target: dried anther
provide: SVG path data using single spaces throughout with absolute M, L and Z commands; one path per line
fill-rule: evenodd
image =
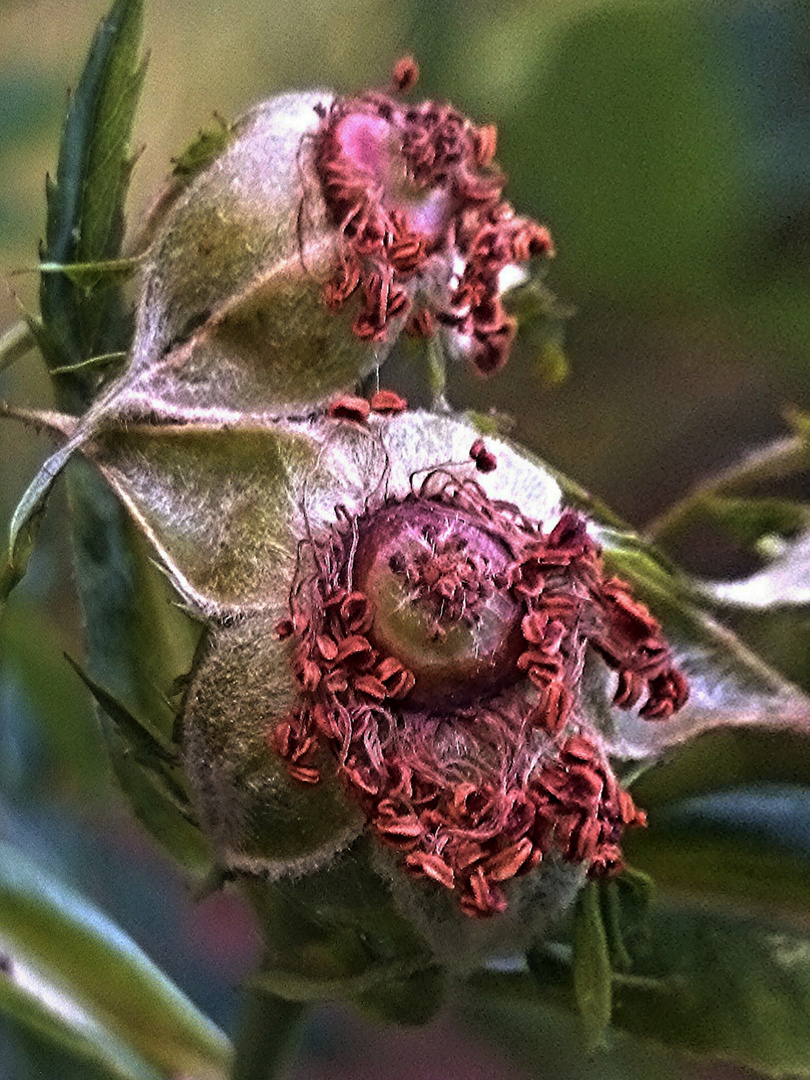
M 685 704 L 688 689 L 655 620 L 620 581 L 605 577 L 599 548 L 580 515 L 566 510 L 548 533 L 509 505 L 492 502 L 477 484 L 438 471 L 402 500 L 387 500 L 354 520 L 343 514 L 328 534 L 311 542 L 311 560 L 295 584 L 288 627 L 294 627 L 293 665 L 304 704 L 278 723 L 269 742 L 301 784 L 315 784 L 317 748 L 328 748 L 349 795 L 358 803 L 379 840 L 402 854 L 404 870 L 456 893 L 462 911 L 473 917 L 493 916 L 507 908 L 509 882 L 551 856 L 586 865 L 592 877 L 619 870 L 623 829 L 645 824 L 645 817 L 617 782 L 597 733 L 580 709 L 579 688 L 585 653 L 590 645 L 618 674 L 616 703 L 629 709 L 644 698 L 640 716 L 663 719 Z
M 348 420 L 363 425 L 369 418 L 371 407 L 366 399 L 345 394 L 336 399 L 328 405 L 327 413 L 331 418 L 336 419 Z
M 477 127 L 451 106 L 428 102 L 411 106 L 376 91 L 353 98 L 337 98 L 324 118 L 316 140 L 316 166 L 327 211 L 343 238 L 338 264 L 324 291 L 328 305 L 338 308 L 359 293 L 360 305 L 353 331 L 363 341 L 389 341 L 391 324 L 407 316 L 409 332 L 425 337 L 439 325 L 444 328 L 457 352 L 465 354 L 482 375 L 496 371 L 506 361 L 516 325 L 501 305 L 502 288 L 532 257 L 553 255 L 553 245 L 547 229 L 518 215 L 501 197 L 505 178 L 491 167 L 498 135 L 494 126 Z M 419 70 L 410 57 L 396 64 L 393 79 L 395 90 L 406 91 L 414 85 Z
M 497 466 L 497 460 L 494 454 L 487 449 L 482 439 L 477 439 L 473 444 L 470 450 L 470 456 L 475 463 L 477 470 L 483 473 L 488 473 L 494 471 Z
M 372 411 L 380 415 L 389 416 L 397 415 L 406 410 L 408 406 L 407 400 L 395 392 L 390 390 L 379 390 L 372 395 L 370 402 L 370 406 Z

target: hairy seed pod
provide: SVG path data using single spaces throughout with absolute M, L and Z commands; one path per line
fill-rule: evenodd
M 314 166 L 321 117 L 332 107 L 332 95 L 311 93 L 282 96 L 256 108 L 235 126 L 226 149 L 198 175 L 170 207 L 157 228 L 146 258 L 130 377 L 149 404 L 262 413 L 305 404 L 349 384 L 381 362 L 392 342 L 364 342 L 352 334 L 349 314 L 335 315 L 323 300 L 323 288 L 339 259 L 339 232 L 330 224 Z

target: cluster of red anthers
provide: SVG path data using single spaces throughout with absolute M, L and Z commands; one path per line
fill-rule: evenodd
M 490 167 L 496 146 L 496 128 L 475 126 L 451 106 L 428 102 L 410 107 L 378 91 L 351 98 L 339 98 L 324 115 L 317 139 L 316 163 L 328 212 L 343 235 L 342 263 L 324 290 L 328 305 L 338 307 L 359 291 L 362 305 L 353 329 L 361 339 L 385 339 L 390 321 L 410 315 L 408 329 L 419 336 L 432 334 L 437 321 L 455 332 L 460 345 L 480 373 L 489 374 L 505 363 L 516 326 L 502 306 L 500 276 L 506 266 L 524 264 L 532 257 L 554 254 L 549 231 L 531 220 L 516 216 L 511 206 L 500 198 L 505 178 Z M 410 89 L 418 74 L 414 61 L 405 60 L 394 69 L 397 89 Z
M 595 732 L 578 712 L 577 691 L 588 644 L 619 674 L 615 703 L 628 709 L 645 697 L 639 713 L 649 720 L 664 719 L 683 705 L 689 692 L 655 621 L 621 581 L 604 575 L 600 551 L 579 514 L 567 510 L 548 533 L 510 506 L 489 500 L 477 483 L 437 470 L 404 500 L 390 501 L 357 519 L 343 513 L 329 535 L 312 546 L 311 569 L 296 582 L 289 618 L 278 625 L 279 637 L 291 639 L 293 665 L 304 703 L 268 730 L 268 739 L 298 781 L 312 785 L 320 780 L 319 757 L 327 748 L 350 795 L 360 804 L 372 829 L 383 842 L 402 853 L 405 869 L 455 891 L 465 914 L 488 917 L 507 907 L 503 884 L 555 852 L 567 861 L 586 863 L 591 876 L 611 874 L 621 867 L 620 841 L 625 826 L 644 824 L 644 816 L 616 780 Z M 398 649 L 395 632 L 405 602 L 415 619 Z M 393 594 L 392 625 L 381 606 Z M 484 639 L 488 655 L 478 655 Z

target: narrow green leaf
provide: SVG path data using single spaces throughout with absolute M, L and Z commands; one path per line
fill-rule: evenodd
M 125 359 L 128 353 L 121 351 L 117 351 L 92 357 L 74 364 L 70 364 L 51 368 L 51 375 L 64 374 L 68 374 L 94 367 L 105 366 Z
M 612 970 L 620 972 L 629 972 L 633 969 L 635 957 L 650 946 L 650 917 L 655 895 L 655 884 L 648 875 L 627 866 L 620 876 L 600 883 L 599 890 L 601 907 L 609 948 Z
M 126 280 L 133 275 L 137 267 L 137 260 L 129 257 L 119 259 L 98 260 L 86 262 L 61 263 L 57 262 L 43 262 L 36 268 L 40 274 L 63 274 L 75 285 L 81 289 L 91 291 L 100 280 L 109 283 Z
M 124 745 L 124 750 L 128 763 L 134 762 L 141 767 L 144 773 L 143 781 L 149 788 L 153 788 L 162 800 L 196 828 L 198 822 L 191 809 L 188 793 L 183 781 L 177 779 L 165 766 L 176 767 L 180 764 L 179 755 L 174 745 L 150 723 L 133 715 L 104 688 L 88 676 L 67 654 L 65 657 L 90 691 L 106 717 L 111 720 Z
M 583 888 L 578 898 L 574 914 L 573 939 L 573 972 L 574 990 L 584 1029 L 586 1047 L 591 1051 L 604 1044 L 606 1030 L 610 1022 L 612 1007 L 612 976 L 608 943 L 599 902 L 599 887 L 595 882 L 589 882 Z
M 778 439 L 745 455 L 737 462 L 713 476 L 706 478 L 682 499 L 653 522 L 646 531 L 647 538 L 658 543 L 668 543 L 678 539 L 691 527 L 707 499 L 745 495 L 757 486 L 793 476 L 810 467 L 810 441 L 798 421 L 794 423 L 799 434 Z
M 43 979 L 90 1013 L 95 1019 L 165 1073 L 193 1075 L 200 1080 L 220 1080 L 227 1075 L 231 1050 L 225 1036 L 152 964 L 135 943 L 100 911 L 54 879 L 12 846 L 0 843 L 0 935 L 11 955 L 35 969 Z
M 161 1080 L 161 1073 L 138 1056 L 118 1039 L 97 1025 L 89 1023 L 82 1017 L 61 1014 L 51 1009 L 39 998 L 14 980 L 12 976 L 4 974 L 0 976 L 0 1036 L 4 1041 L 3 1061 L 10 1047 L 17 1046 L 24 1065 L 30 1072 L 15 1075 L 15 1080 L 25 1080 L 26 1075 L 39 1080 L 125 1080 Z
M 737 498 L 714 496 L 703 501 L 702 507 L 705 518 L 743 545 L 753 549 L 765 536 L 791 537 L 810 523 L 810 508 L 805 504 L 781 498 Z
M 47 188 L 48 204 L 46 239 L 41 258 L 46 265 L 91 264 L 118 258 L 123 230 L 123 204 L 129 177 L 128 147 L 135 110 L 145 70 L 138 57 L 142 27 L 142 0 L 117 0 L 95 34 L 83 72 L 69 106 L 61 143 L 56 178 Z M 53 366 L 75 364 L 91 356 L 128 346 L 122 338 L 123 317 L 117 292 L 92 288 L 92 275 L 75 284 L 64 272 L 43 274 L 40 294 L 43 323 L 51 339 L 57 343 L 57 356 L 47 358 Z M 86 403 L 88 387 L 78 379 L 60 389 L 63 403 L 74 406 Z

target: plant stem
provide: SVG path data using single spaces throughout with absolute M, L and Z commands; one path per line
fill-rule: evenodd
M 285 1000 L 252 985 L 244 991 L 243 1013 L 236 1043 L 236 1055 L 233 1072 L 233 1080 L 279 1080 L 291 1063 L 297 1048 L 305 1014 L 304 1004 Z

